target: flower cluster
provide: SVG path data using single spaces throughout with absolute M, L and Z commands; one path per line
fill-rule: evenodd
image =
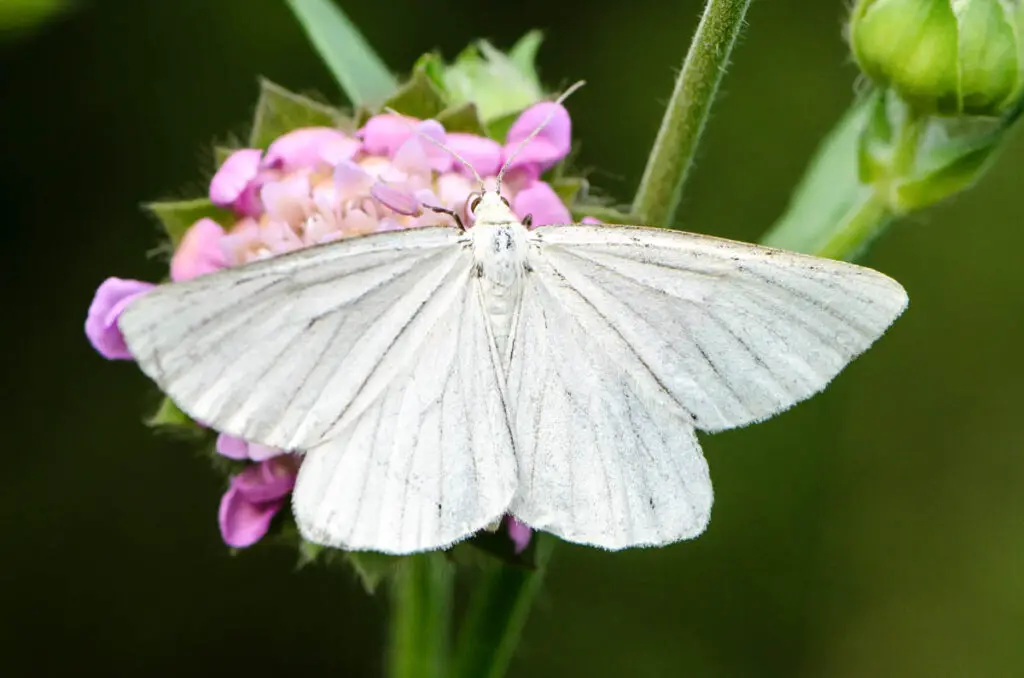
M 469 194 L 479 189 L 471 171 L 428 137 L 444 145 L 470 164 L 492 189 L 499 169 L 508 162 L 500 190 L 518 216 L 532 215 L 534 226 L 571 221 L 567 207 L 540 175 L 568 155 L 572 127 L 568 113 L 560 104 L 545 102 L 528 107 L 508 131 L 505 144 L 473 134 L 447 133 L 439 122 L 382 114 L 371 117 L 355 135 L 325 127 L 300 128 L 278 137 L 265 151 L 251 148 L 237 150 L 225 159 L 209 185 L 209 200 L 234 214 L 233 224 L 220 223 L 209 218 L 199 219 L 185 232 L 170 261 L 170 279 L 180 281 L 297 249 L 342 238 L 425 225 L 453 224 L 453 217 L 428 209 L 435 206 L 456 212 L 467 227 L 473 224 L 465 205 Z M 220 433 L 215 450 L 224 457 L 249 462 L 244 471 L 232 477 L 219 509 L 219 526 L 224 541 L 232 547 L 248 547 L 262 538 L 293 488 L 299 464 L 298 456 Z M 154 287 L 147 282 L 110 278 L 100 285 L 88 313 L 85 332 L 98 353 L 109 359 L 132 359 L 117 328 L 118 316 L 134 298 Z M 504 523 L 517 553 L 527 547 L 530 529 L 510 518 Z M 547 118 L 543 130 L 512 156 L 525 138 Z

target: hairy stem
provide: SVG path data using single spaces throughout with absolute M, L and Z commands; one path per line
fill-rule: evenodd
M 743 24 L 751 0 L 708 0 L 676 83 L 632 206 L 632 212 L 645 224 L 655 226 L 671 226 L 681 199 L 684 185 L 690 169 L 716 93 L 729 61 L 730 55 Z

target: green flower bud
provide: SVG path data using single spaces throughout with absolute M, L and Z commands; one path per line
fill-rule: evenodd
M 919 112 L 946 115 L 973 115 L 998 116 L 1014 105 L 1024 93 L 1024 6 L 1021 0 L 857 0 L 849 25 L 849 37 L 854 56 L 863 71 L 878 84 L 891 88 Z

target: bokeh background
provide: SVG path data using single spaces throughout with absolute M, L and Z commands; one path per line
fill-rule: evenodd
M 81 0 L 50 23 L 0 34 L 0 161 L 6 310 L 2 561 L 0 664 L 4 675 L 162 675 L 232 671 L 240 675 L 380 676 L 386 601 L 366 596 L 352 575 L 314 568 L 294 573 L 292 554 L 267 548 L 231 557 L 219 540 L 215 517 L 222 482 L 186 443 L 155 437 L 140 422 L 157 397 L 134 365 L 104 362 L 89 346 L 81 329 L 94 288 L 108 275 L 157 280 L 163 270 L 147 253 L 159 243 L 158 228 L 139 211 L 141 201 L 199 195 L 211 173 L 212 144 L 245 134 L 261 74 L 294 90 L 315 90 L 340 104 L 341 97 L 282 1 L 275 0 Z M 703 438 L 718 498 L 709 532 L 691 543 L 618 554 L 562 545 L 556 551 L 547 585 L 534 610 L 510 676 L 1011 677 L 1024 675 L 1024 304 L 1023 141 L 1018 137 L 978 188 L 893 228 L 864 262 L 901 280 L 912 298 L 909 310 L 886 337 L 820 396 L 762 425 Z M 630 200 L 701 6 L 697 0 L 349 1 L 342 5 L 396 72 L 435 46 L 451 58 L 473 38 L 486 37 L 505 48 L 530 27 L 548 32 L 538 61 L 551 87 L 585 78 L 589 83 L 569 101 L 583 164 L 594 183 L 624 203 Z M 840 35 L 846 2 L 755 1 L 687 191 L 682 217 L 689 230 L 755 241 L 779 214 L 816 143 L 850 102 L 857 74 Z M 21 0 L 3 0 L 11 17 Z

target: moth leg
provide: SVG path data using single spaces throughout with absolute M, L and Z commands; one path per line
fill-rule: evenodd
M 447 208 L 436 206 L 425 205 L 426 208 L 437 213 L 442 213 L 451 216 L 455 221 L 458 228 L 464 232 L 467 231 L 458 213 L 453 210 Z

